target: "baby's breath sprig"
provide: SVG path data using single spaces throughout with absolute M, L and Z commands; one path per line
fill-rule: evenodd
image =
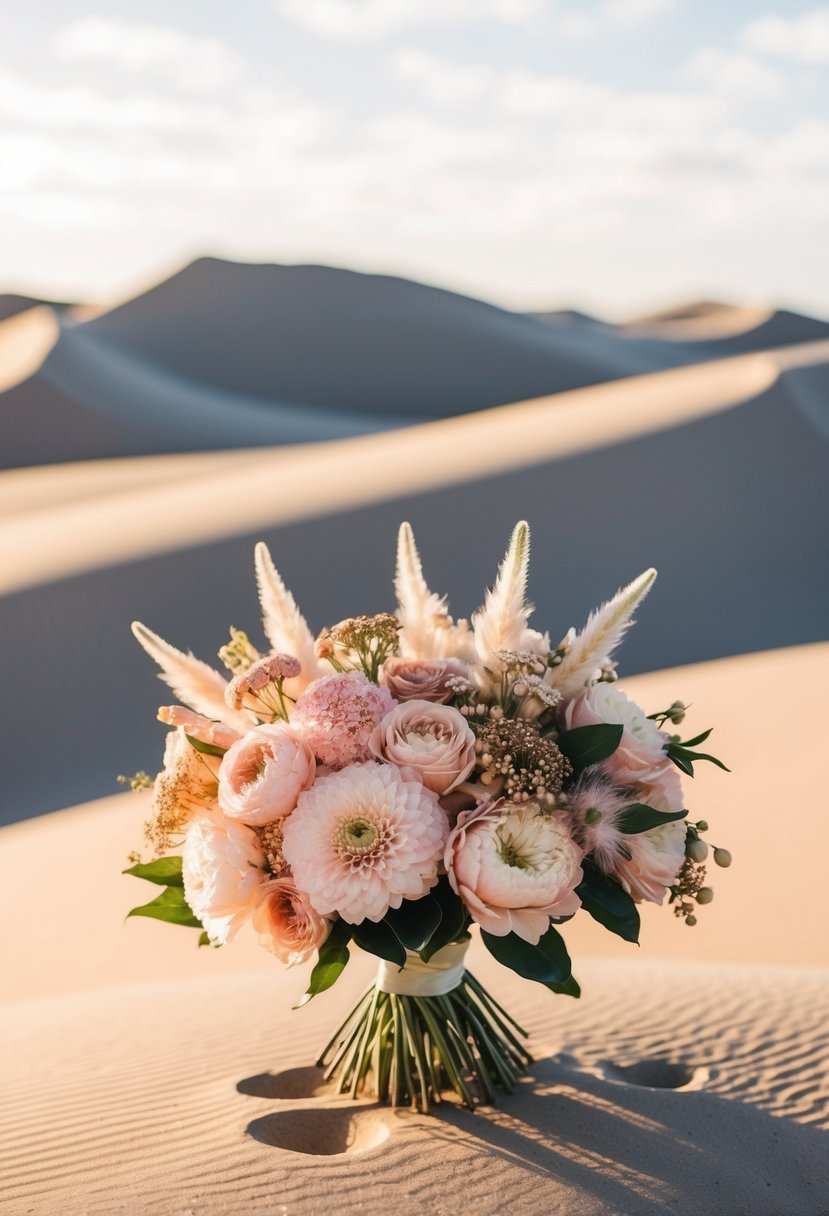
M 317 641 L 317 654 L 328 660 L 337 671 L 362 670 L 369 680 L 378 683 L 380 668 L 387 658 L 398 653 L 401 624 L 397 617 L 389 612 L 369 616 L 361 616 L 345 619 L 323 633 Z
M 128 785 L 133 792 L 152 788 L 153 784 L 153 779 L 146 771 L 140 770 L 132 775 L 118 775 L 116 779 L 119 784 Z

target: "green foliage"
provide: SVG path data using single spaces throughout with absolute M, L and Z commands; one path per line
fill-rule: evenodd
M 161 885 L 172 887 L 183 887 L 182 870 L 182 858 L 178 855 L 159 858 L 149 863 L 138 863 L 121 872 Z
M 576 890 L 586 911 L 597 921 L 610 931 L 627 941 L 638 944 L 640 924 L 639 913 L 633 900 L 618 883 L 604 874 L 590 862 L 584 860 L 582 864 L 584 876 L 583 881 Z
M 498 961 L 524 978 L 531 979 L 546 985 L 565 985 L 572 977 L 572 965 L 563 939 L 554 926 L 550 926 L 537 945 L 532 945 L 513 932 L 501 937 L 481 930 L 481 938 L 488 950 Z
M 160 895 L 147 904 L 134 908 L 127 913 L 127 917 L 142 916 L 156 919 L 183 926 L 203 929 L 202 923 L 193 913 L 185 898 L 183 888 L 176 886 L 165 887 Z
M 186 733 L 186 737 L 191 746 L 197 751 L 201 753 L 215 756 L 222 757 L 226 754 L 226 750 L 215 745 L 204 742 Z
M 406 963 L 406 949 L 389 925 L 383 922 L 376 923 L 365 920 L 359 924 L 351 926 L 352 939 L 359 948 L 380 958 L 393 963 L 401 969 Z
M 693 764 L 700 761 L 708 761 L 726 772 L 731 772 L 724 763 L 712 755 L 691 750 L 689 746 L 703 741 L 711 731 L 707 731 L 693 739 L 683 743 L 673 739 L 667 747 L 667 755 L 679 769 L 690 777 L 694 776 Z
M 420 958 L 427 963 L 435 953 L 449 943 L 459 940 L 466 932 L 468 923 L 468 915 L 464 906 L 458 895 L 453 890 L 446 875 L 440 877 L 436 886 L 430 891 L 429 895 L 439 907 L 441 912 L 441 921 L 420 951 Z
M 316 995 L 331 987 L 338 979 L 350 959 L 348 944 L 352 935 L 352 926 L 341 919 L 336 920 L 328 937 L 319 949 L 317 962 L 312 971 L 308 988 L 297 1008 L 305 1004 Z
M 620 724 L 599 723 L 594 725 L 578 727 L 560 734 L 557 741 L 559 748 L 570 761 L 576 774 L 593 765 L 606 759 L 616 751 L 621 740 L 624 727 Z
M 427 946 L 443 919 L 441 907 L 430 893 L 418 900 L 403 900 L 398 909 L 389 909 L 384 919 L 402 945 L 408 949 L 417 952 Z
M 659 826 L 663 824 L 680 820 L 686 817 L 688 811 L 684 810 L 674 813 L 662 812 L 645 804 L 636 803 L 626 807 L 619 818 L 618 825 L 621 832 L 625 834 L 638 834 Z

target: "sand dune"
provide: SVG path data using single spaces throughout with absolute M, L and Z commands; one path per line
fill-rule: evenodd
M 59 336 L 25 378 L 4 378 L 0 331 L 0 405 L 5 434 L 0 468 L 85 459 L 329 440 L 472 412 L 511 402 L 750 351 L 825 339 L 829 333 L 826 323 L 794 315 L 725 310 L 723 315 L 741 314 L 735 331 L 719 315 L 716 328 L 693 329 L 701 320 L 654 319 L 629 326 L 611 326 L 573 313 L 544 318 L 514 313 L 460 295 L 400 279 L 315 266 L 257 266 L 202 259 L 138 297 L 110 310 L 62 311 Z
M 390 607 L 394 538 L 400 519 L 411 518 L 426 556 L 428 576 L 462 616 L 477 607 L 514 519 L 525 516 L 535 529 L 535 555 L 531 590 L 543 625 L 561 634 L 634 573 L 654 563 L 663 574 L 621 656 L 625 670 L 633 672 L 826 638 L 829 571 L 813 554 L 827 552 L 829 521 L 825 408 L 826 344 L 817 344 L 661 373 L 406 429 L 404 443 L 392 432 L 310 447 L 127 463 L 121 483 L 111 464 L 62 470 L 39 504 L 46 470 L 16 471 L 13 493 L 30 506 L 7 514 L 0 525 L 0 627 L 13 644 L 5 661 L 6 685 L 18 711 L 6 726 L 1 805 L 5 822 L 108 793 L 114 774 L 154 764 L 159 735 L 150 715 L 158 693 L 150 666 L 129 635 L 129 621 L 137 616 L 177 643 L 210 659 L 233 624 L 257 632 L 258 616 L 249 556 L 255 539 L 265 538 L 315 628 L 352 613 Z M 33 721 L 49 735 L 53 764 L 27 765 Z

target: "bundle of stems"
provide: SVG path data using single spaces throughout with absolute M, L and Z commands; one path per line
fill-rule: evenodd
M 396 1106 L 406 1105 L 425 1113 L 441 1100 L 442 1091 L 452 1088 L 469 1109 L 482 1102 L 495 1103 L 496 1088 L 509 1092 L 534 1060 L 520 1039 L 528 1035 L 468 971 L 458 986 L 445 995 L 420 997 L 383 992 L 372 984 L 356 1004 L 318 1058 L 317 1065 L 324 1068 L 325 1081 L 334 1081 L 338 1093 L 350 1093 L 353 1098 L 364 1092 Z

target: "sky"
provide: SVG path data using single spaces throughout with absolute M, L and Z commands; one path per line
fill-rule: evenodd
M 340 0 L 106 0 L 34 0 L 28 5 L 5 5 L 0 20 L 0 289 L 96 303 L 124 298 L 204 253 L 247 261 L 319 262 L 412 277 L 520 309 L 575 307 L 616 319 L 702 297 L 789 308 L 829 316 L 829 6 L 770 0 L 768 8 L 745 0 Z

